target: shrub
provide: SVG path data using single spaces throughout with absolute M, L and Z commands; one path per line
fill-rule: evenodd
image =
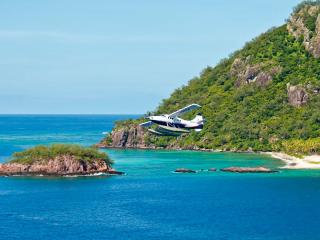
M 80 161 L 89 161 L 87 162 L 93 161 L 99 159 L 105 161 L 108 165 L 113 163 L 106 153 L 102 152 L 95 148 L 89 147 L 84 147 L 79 145 L 69 144 L 54 144 L 49 146 L 39 145 L 21 152 L 17 152 L 13 154 L 12 158 L 10 160 L 11 163 L 31 164 L 35 162 L 45 162 L 53 159 L 60 156 L 71 156 Z

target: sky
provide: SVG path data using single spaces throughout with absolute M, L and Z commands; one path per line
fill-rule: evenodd
M 289 16 L 293 7 L 301 1 L 295 0 L 162 0 L 62 0 L 49 1 L 38 0 L 0 0 L 0 114 L 138 114 L 154 110 L 163 99 L 169 97 L 173 90 L 185 84 L 207 66 L 213 66 L 256 36 L 275 26 L 281 26 Z

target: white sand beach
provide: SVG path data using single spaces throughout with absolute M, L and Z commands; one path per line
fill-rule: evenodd
M 289 169 L 320 169 L 320 155 L 316 155 L 304 156 L 301 158 L 295 157 L 284 153 L 278 152 L 271 152 L 267 153 L 269 154 L 273 157 L 281 160 L 285 162 L 287 164 L 281 168 Z

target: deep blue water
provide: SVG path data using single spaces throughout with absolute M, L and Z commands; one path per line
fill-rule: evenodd
M 248 175 L 202 172 L 190 175 L 176 174 L 171 171 L 178 167 L 188 167 L 199 170 L 211 167 L 238 166 L 261 166 L 280 167 L 282 163 L 267 156 L 252 154 L 210 153 L 163 151 L 123 150 L 106 150 L 115 161 L 115 167 L 128 173 L 124 176 L 101 177 L 53 178 L 36 178 L 16 177 L 0 178 L 0 239 L 177 239 L 291 239 L 320 239 L 319 227 L 320 211 L 318 205 L 320 201 L 320 171 L 282 171 L 276 174 L 266 175 L 253 174 Z M 5 161 L 12 152 L 21 150 L 36 144 L 47 144 L 57 142 L 79 143 L 86 145 L 94 144 L 100 140 L 104 131 L 110 131 L 115 120 L 137 116 L 74 116 L 0 116 L 0 161 Z
M 102 136 L 102 132 L 111 131 L 115 121 L 131 118 L 136 118 L 138 115 L 0 115 L 0 161 L 3 161 L 4 158 L 10 156 L 13 151 L 20 151 L 31 146 L 38 144 L 46 144 L 59 142 L 70 143 L 77 143 L 85 145 L 90 145 L 98 142 Z

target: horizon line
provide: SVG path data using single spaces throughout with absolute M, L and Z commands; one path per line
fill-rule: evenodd
M 0 116 L 7 115 L 143 115 L 146 113 L 0 113 Z

